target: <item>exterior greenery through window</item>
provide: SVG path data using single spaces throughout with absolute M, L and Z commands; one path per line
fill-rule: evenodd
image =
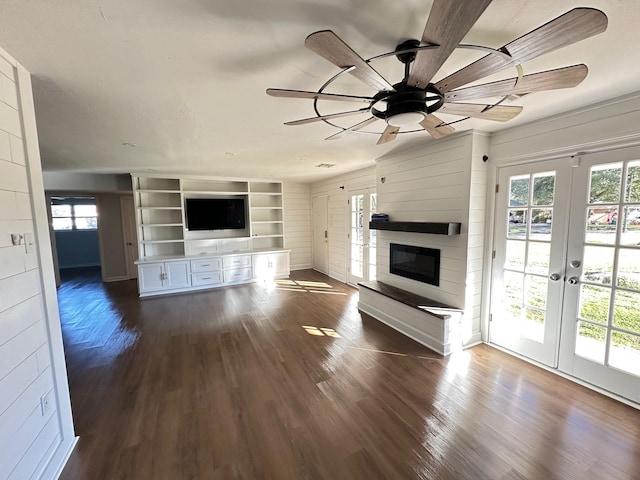
M 74 230 L 96 230 L 98 225 L 97 211 L 94 198 L 86 197 L 69 198 L 53 199 L 51 203 L 52 221 L 53 229 L 57 231 Z

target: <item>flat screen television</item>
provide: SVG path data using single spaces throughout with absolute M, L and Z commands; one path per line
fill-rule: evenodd
M 195 231 L 237 229 L 246 229 L 245 206 L 245 198 L 187 198 L 185 201 L 185 213 L 187 230 Z

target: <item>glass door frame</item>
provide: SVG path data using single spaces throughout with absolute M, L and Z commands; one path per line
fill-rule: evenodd
M 579 159 L 581 165 L 576 170 L 571 202 L 574 207 L 569 227 L 567 281 L 565 287 L 565 298 L 562 315 L 563 321 L 562 325 L 559 364 L 559 370 L 606 390 L 636 402 L 640 402 L 640 377 L 610 365 L 612 345 L 611 338 L 615 331 L 624 334 L 624 330 L 614 324 L 618 299 L 616 293 L 638 290 L 621 287 L 618 281 L 621 250 L 640 251 L 635 244 L 627 244 L 622 237 L 623 229 L 627 222 L 621 208 L 630 203 L 640 206 L 640 199 L 633 201 L 626 201 L 627 179 L 625 166 L 631 162 L 640 160 L 640 147 L 633 147 L 599 153 L 584 155 Z M 610 277 L 601 281 L 601 290 L 610 290 L 609 305 L 605 321 L 599 326 L 597 321 L 588 324 L 605 331 L 604 356 L 601 363 L 584 355 L 575 354 L 580 325 L 583 312 L 581 289 L 585 286 L 598 288 L 598 282 L 586 276 L 591 269 L 584 262 L 591 262 L 585 253 L 587 247 L 603 250 L 610 249 L 614 252 Z M 620 196 L 617 201 L 603 203 L 603 207 L 616 208 L 618 213 L 615 223 L 615 241 L 611 243 L 601 243 L 590 241 L 587 237 L 589 214 L 594 211 L 594 203 L 590 199 L 591 171 L 593 166 L 622 164 Z
M 558 363 L 559 339 L 563 294 L 564 266 L 566 262 L 566 240 L 569 211 L 562 206 L 568 205 L 569 190 L 564 185 L 571 182 L 571 168 L 567 159 L 560 159 L 497 167 L 496 178 L 499 188 L 496 196 L 493 241 L 489 330 L 487 337 L 490 343 L 554 368 Z M 506 265 L 509 243 L 524 243 L 524 254 L 521 274 L 523 278 L 522 290 L 523 302 L 520 309 L 526 312 L 529 310 L 525 295 L 527 291 L 527 278 L 546 279 L 544 302 L 544 318 L 541 342 L 523 334 L 520 323 L 524 323 L 523 317 L 518 320 L 506 313 L 506 297 L 505 272 L 510 272 Z M 554 189 L 549 241 L 541 241 L 533 235 L 532 219 L 523 218 L 519 221 L 524 227 L 524 237 L 510 237 L 511 222 L 510 214 L 519 209 L 524 212 L 523 217 L 534 217 L 527 213 L 548 207 L 536 205 L 533 200 L 533 185 L 537 176 L 546 172 L 555 172 Z M 529 249 L 532 244 L 549 244 L 548 271 L 542 273 L 523 263 L 529 259 Z M 530 182 L 527 191 L 527 200 L 520 208 L 511 199 L 511 179 L 518 177 L 530 177 Z M 514 276 L 520 272 L 515 267 Z
M 346 255 L 347 257 L 347 283 L 355 286 L 359 282 L 373 280 L 375 279 L 376 255 L 376 231 L 369 229 L 369 221 L 375 207 L 372 203 L 372 197 L 378 198 L 375 188 L 366 188 L 347 192 L 347 215 L 348 227 Z M 354 206 L 353 199 L 358 196 L 362 196 L 363 200 L 362 218 L 361 219 L 363 225 L 354 227 L 354 220 L 360 210 L 354 210 Z M 361 253 L 361 269 L 354 272 L 353 255 L 353 248 L 359 246 Z M 358 229 L 362 229 L 362 243 L 354 243 L 354 234 Z

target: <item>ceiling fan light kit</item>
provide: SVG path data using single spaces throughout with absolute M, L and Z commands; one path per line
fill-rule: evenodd
M 298 125 L 322 121 L 338 129 L 337 133 L 326 139 L 336 139 L 353 132 L 378 134 L 380 144 L 394 140 L 398 134 L 425 131 L 436 139 L 455 132 L 452 124 L 471 118 L 504 122 L 512 119 L 522 111 L 522 106 L 503 105 L 504 102 L 531 93 L 577 86 L 587 76 L 588 68 L 582 64 L 523 75 L 521 64 L 541 55 L 575 43 L 605 31 L 607 27 L 607 16 L 595 8 L 575 8 L 498 49 L 481 46 L 459 44 L 492 0 L 470 0 L 463 2 L 447 0 L 434 0 L 421 40 L 409 39 L 397 45 L 395 50 L 364 60 L 331 30 L 323 30 L 310 34 L 305 41 L 305 46 L 341 69 L 316 92 L 296 90 L 267 89 L 267 94 L 278 97 L 311 99 L 317 116 L 285 123 L 288 125 Z M 433 78 L 456 48 L 468 48 L 490 52 L 485 56 L 440 80 Z M 328 93 L 323 91 L 344 74 L 351 74 L 376 91 L 369 96 Z M 393 86 L 370 65 L 376 60 L 394 55 L 404 66 L 404 78 Z M 366 108 L 322 115 L 318 107 L 319 101 L 355 102 L 368 104 Z M 465 86 L 511 67 L 516 67 L 517 77 L 478 85 Z M 337 118 L 368 114 L 368 118 L 348 127 L 343 127 L 333 122 Z M 386 126 L 383 132 L 370 132 L 362 129 L 379 120 L 385 121 Z M 458 120 L 446 122 L 435 116 L 435 112 L 461 116 Z M 500 98 L 492 103 L 478 104 L 460 102 L 488 98 Z

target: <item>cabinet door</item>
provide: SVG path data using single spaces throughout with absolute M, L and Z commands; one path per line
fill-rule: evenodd
M 253 255 L 253 274 L 255 279 L 268 279 L 278 277 L 285 277 L 289 275 L 289 255 L 286 251 L 282 253 L 269 253 Z
M 179 288 L 191 286 L 190 271 L 190 261 L 179 261 L 177 262 L 167 262 L 165 265 L 167 276 L 165 283 L 167 288 Z
M 163 281 L 165 271 L 163 263 L 151 263 L 149 264 L 138 265 L 138 280 L 140 293 L 161 290 L 164 288 Z
M 290 273 L 289 252 L 285 252 L 281 253 L 271 254 L 271 261 L 272 267 L 273 277 L 288 277 Z

